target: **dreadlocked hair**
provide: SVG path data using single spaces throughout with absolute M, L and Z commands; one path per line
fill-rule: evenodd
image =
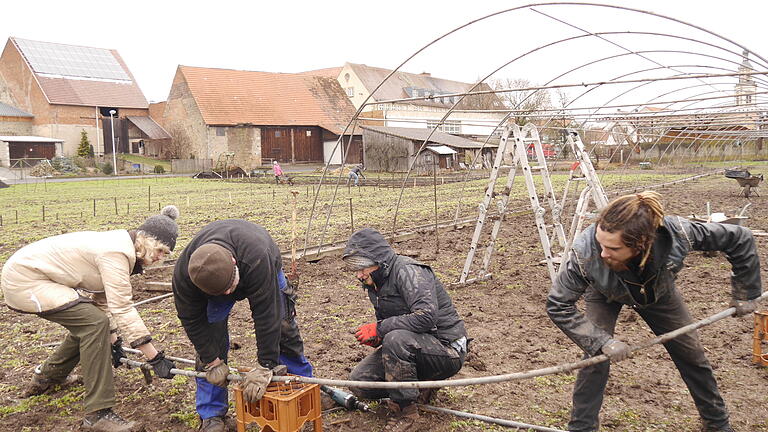
M 642 253 L 640 268 L 644 267 L 650 254 L 652 245 L 655 239 L 657 229 L 663 224 L 664 211 L 660 194 L 654 191 L 645 191 L 640 193 L 625 195 L 617 198 L 610 202 L 601 212 L 597 221 L 597 225 L 601 230 L 612 233 L 622 231 L 622 240 L 626 246 Z

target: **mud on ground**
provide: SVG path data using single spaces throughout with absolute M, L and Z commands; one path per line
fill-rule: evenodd
M 521 371 L 577 361 L 582 352 L 549 321 L 543 306 L 550 284 L 545 267 L 536 263 L 543 257 L 531 215 L 523 215 L 505 224 L 492 265 L 493 280 L 449 290 L 473 340 L 471 354 L 457 379 Z M 306 353 L 319 377 L 345 379 L 353 366 L 372 349 L 357 344 L 352 334 L 357 326 L 373 319 L 373 309 L 352 275 L 344 273 L 340 259 L 327 257 L 315 263 L 300 264 L 301 286 L 298 317 L 306 345 Z M 77 428 L 82 417 L 82 386 L 34 399 L 20 399 L 20 393 L 33 368 L 51 352 L 45 345 L 61 340 L 62 329 L 36 317 L 17 314 L 3 308 L 0 315 L 4 352 L 0 366 L 0 430 L 19 431 L 69 431 Z M 604 431 L 662 431 L 691 432 L 699 430 L 698 417 L 688 392 L 664 349 L 657 346 L 613 367 L 601 415 Z M 699 332 L 737 431 L 768 431 L 768 369 L 751 364 L 753 319 L 725 319 Z M 433 405 L 533 424 L 562 428 L 567 424 L 574 374 L 563 374 L 510 383 L 441 389 Z M 149 431 L 186 431 L 196 424 L 194 409 L 194 385 L 190 379 L 158 380 L 146 387 L 138 370 L 116 369 L 117 411 L 129 418 L 146 422 Z M 691 254 L 677 282 L 695 318 L 700 319 L 726 308 L 730 297 L 730 267 L 724 257 L 706 258 L 700 253 Z M 714 178 L 662 189 L 669 214 L 704 214 L 707 200 L 714 210 L 731 214 L 749 201 L 736 195 L 738 188 L 728 179 Z M 473 227 L 440 233 L 438 252 L 433 233 L 394 245 L 398 251 L 412 254 L 435 269 L 445 283 L 458 280 Z M 193 358 L 193 351 L 175 317 L 171 300 L 165 300 L 139 307 L 159 347 L 176 356 Z M 255 361 L 255 344 L 251 319 L 245 303 L 237 304 L 230 321 L 231 340 L 240 348 L 231 352 L 232 364 L 249 365 Z M 375 431 L 383 429 L 384 421 L 373 414 L 339 412 L 324 414 L 324 431 Z M 421 429 L 435 431 L 482 431 L 507 429 L 445 415 L 423 414 Z M 631 311 L 621 312 L 616 336 L 633 344 L 653 336 L 645 323 Z M 747 226 L 768 231 L 768 198 L 752 197 Z M 134 279 L 137 301 L 161 293 L 144 291 L 146 280 L 170 280 L 169 271 L 154 271 Z M 768 258 L 768 237 L 756 238 L 764 270 Z

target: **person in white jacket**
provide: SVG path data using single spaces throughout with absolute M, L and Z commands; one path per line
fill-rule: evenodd
M 160 213 L 149 218 L 136 230 L 90 231 L 68 233 L 43 239 L 23 247 L 13 254 L 3 266 L 0 283 L 7 307 L 18 312 L 34 314 L 63 326 L 69 332 L 55 352 L 36 369 L 31 382 L 25 392 L 25 396 L 42 394 L 56 385 L 74 381 L 70 373 L 80 362 L 85 394 L 83 399 L 86 413 L 82 426 L 84 430 L 119 432 L 141 431 L 145 428 L 141 423 L 124 419 L 112 410 L 115 400 L 112 366 L 118 367 L 124 354 L 122 347 L 123 337 L 132 347 L 141 351 L 152 366 L 156 375 L 162 378 L 173 378 L 170 369 L 176 366 L 154 347 L 150 333 L 133 305 L 130 275 L 142 272 L 142 268 L 162 260 L 175 246 L 178 230 L 176 222 L 179 212 L 175 206 L 167 206 Z

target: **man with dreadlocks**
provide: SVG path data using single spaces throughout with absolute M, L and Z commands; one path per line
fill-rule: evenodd
M 755 311 L 761 291 L 760 265 L 753 236 L 749 230 L 739 226 L 714 223 L 696 223 L 679 217 L 665 216 L 660 195 L 652 191 L 618 197 L 602 210 L 597 222 L 586 229 L 576 238 L 569 258 L 554 282 L 547 300 L 547 311 L 553 322 L 589 356 L 606 354 L 611 361 L 622 361 L 630 355 L 629 345 L 613 337 L 617 317 L 623 305 L 631 306 L 658 336 L 691 323 L 692 318 L 674 282 L 686 256 L 691 250 L 724 251 L 732 267 L 732 305 L 736 310 L 735 316 L 742 316 Z M 704 431 L 732 432 L 725 403 L 719 393 L 712 369 L 695 332 L 689 332 L 664 344 L 689 390 L 701 417 Z M 598 417 L 611 364 L 604 362 L 580 370 L 574 387 L 572 412 L 568 431 L 598 431 Z M 585 314 L 576 309 L 576 301 L 585 296 Z

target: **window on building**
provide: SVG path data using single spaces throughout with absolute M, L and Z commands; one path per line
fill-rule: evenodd
M 427 129 L 433 129 L 437 127 L 440 131 L 451 134 L 461 134 L 461 121 L 448 121 L 442 124 L 437 121 L 431 120 L 427 120 Z
M 281 132 L 280 130 L 276 130 L 275 133 L 275 137 L 278 138 L 282 136 Z
M 226 135 L 226 131 L 224 127 L 216 127 L 216 136 L 224 136 Z
M 311 130 L 307 130 L 306 132 L 306 136 L 309 137 L 313 136 L 312 135 L 312 131 Z
M 355 97 L 354 96 L 354 87 L 346 87 L 346 93 L 349 98 Z

